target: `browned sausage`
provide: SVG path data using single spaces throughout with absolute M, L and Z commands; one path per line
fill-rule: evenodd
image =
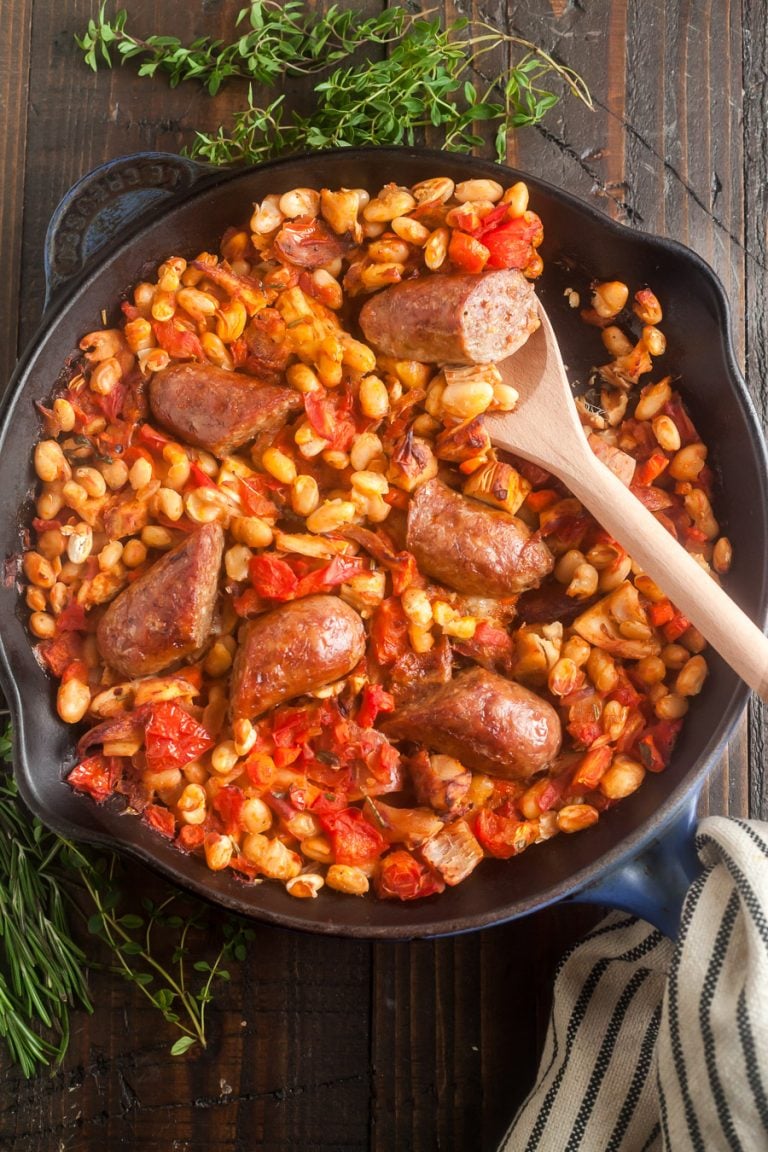
M 124 676 L 132 677 L 157 673 L 194 654 L 203 646 L 210 633 L 218 589 L 218 582 L 224 543 L 224 532 L 219 524 L 209 524 L 201 527 L 175 548 L 161 557 L 145 574 L 121 593 L 110 605 L 98 625 L 97 642 L 104 661 Z
M 372 296 L 361 309 L 359 321 L 367 341 L 387 355 L 420 361 L 460 364 L 486 363 L 503 359 L 515 352 L 539 326 L 535 294 L 529 282 L 517 270 L 502 270 L 479 274 L 440 274 L 404 281 Z
M 150 383 L 149 396 L 151 410 L 158 423 L 182 440 L 220 456 L 226 455 L 264 431 L 276 431 L 286 420 L 290 413 L 301 407 L 301 396 L 290 388 L 262 383 L 248 376 L 203 363 L 176 363 L 154 374 Z
M 233 720 L 253 718 L 290 699 L 328 684 L 349 673 L 363 656 L 365 649 L 365 632 L 360 616 L 338 596 L 318 594 L 290 602 L 244 625 L 233 665 L 231 681 L 231 712 Z
M 451 588 L 466 594 L 500 598 L 507 597 L 538 585 L 552 571 L 554 559 L 546 544 L 532 534 L 521 520 L 503 511 L 487 507 L 454 491 L 436 478 L 416 489 L 409 505 L 407 531 L 407 547 L 414 555 L 421 571 Z
M 401 708 L 380 727 L 389 738 L 411 740 L 423 744 L 436 751 L 456 758 L 466 767 L 507 778 L 527 778 L 547 766 L 559 752 L 562 736 L 559 717 L 552 706 L 525 687 L 487 670 L 476 667 L 463 672 L 448 684 L 437 688 Z

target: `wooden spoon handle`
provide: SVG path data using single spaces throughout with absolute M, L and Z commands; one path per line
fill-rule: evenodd
M 768 702 L 768 638 L 609 469 L 590 454 L 579 460 L 579 472 L 563 478 L 582 504 L 597 516 L 600 523 L 625 549 L 739 675 L 764 701 Z M 594 491 L 602 493 L 598 508 L 594 508 Z

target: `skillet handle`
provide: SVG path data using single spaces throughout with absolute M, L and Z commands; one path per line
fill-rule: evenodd
M 165 201 L 182 197 L 219 170 L 170 153 L 156 152 L 141 152 L 108 161 L 84 176 L 65 194 L 52 215 L 46 234 L 44 253 L 46 289 L 45 309 L 72 282 L 78 279 L 97 254 L 108 246 L 112 247 L 144 219 L 148 219 Z
M 599 904 L 627 911 L 649 922 L 673 940 L 677 937 L 684 900 L 691 884 L 704 871 L 695 850 L 695 834 L 699 796 L 698 789 L 659 838 L 654 838 L 642 851 L 605 877 L 596 881 L 570 898 L 576 902 Z

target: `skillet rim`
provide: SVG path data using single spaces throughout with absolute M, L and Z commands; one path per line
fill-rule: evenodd
M 60 833 L 102 844 L 134 857 L 196 894 L 253 918 L 293 929 L 361 938 L 404 939 L 456 934 L 510 921 L 565 898 L 615 870 L 671 825 L 697 792 L 721 754 L 750 694 L 746 686 L 736 681 L 715 730 L 700 755 L 650 819 L 642 820 L 631 833 L 595 860 L 538 895 L 512 898 L 493 912 L 441 919 L 439 897 L 434 905 L 436 917 L 427 923 L 386 925 L 337 924 L 332 917 L 325 922 L 307 922 L 295 915 L 255 908 L 236 897 L 212 891 L 209 872 L 202 873 L 206 883 L 180 873 L 142 845 L 119 840 L 91 826 L 60 820 L 46 808 L 44 816 L 36 807 L 36 796 L 30 784 L 25 744 L 27 708 L 9 664 L 4 641 L 0 635 L 0 676 L 14 721 L 14 772 L 24 800 L 46 823 Z M 507 172 L 540 188 L 555 202 L 591 219 L 598 227 L 636 245 L 670 253 L 694 269 L 707 282 L 719 312 L 718 330 L 729 381 L 729 395 L 736 399 L 761 476 L 764 503 L 768 486 L 768 460 L 760 422 L 735 357 L 729 302 L 718 276 L 696 252 L 675 240 L 639 231 L 607 216 L 585 201 L 530 173 L 482 159 L 427 149 L 373 148 L 333 149 L 281 158 L 264 165 L 215 171 L 200 164 L 201 180 L 161 206 L 151 220 L 142 220 L 138 229 L 129 229 L 106 255 L 102 251 L 54 295 L 18 365 L 0 408 L 0 445 L 12 426 L 15 407 L 26 390 L 27 370 L 42 337 L 54 333 L 70 304 L 108 271 L 111 262 L 140 241 L 144 233 L 191 202 L 235 181 L 276 172 L 321 158 L 338 162 L 390 158 L 400 162 L 412 160 L 463 168 L 470 174 Z M 768 566 L 758 593 L 761 627 L 768 613 Z

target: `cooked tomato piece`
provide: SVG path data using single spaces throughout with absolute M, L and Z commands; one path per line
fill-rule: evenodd
M 171 701 L 163 701 L 151 707 L 145 730 L 145 751 L 148 768 L 154 772 L 183 767 L 210 749 L 215 742 L 207 730 L 189 715 L 183 708 Z
M 387 846 L 387 842 L 378 830 L 368 822 L 360 809 L 349 807 L 336 812 L 318 813 L 321 823 L 331 840 L 335 861 L 342 864 L 357 865 L 370 864 L 378 858 Z
M 159 345 L 175 359 L 180 360 L 205 360 L 205 355 L 197 334 L 182 324 L 175 317 L 165 321 L 152 320 L 152 327 Z
M 444 881 L 436 875 L 408 851 L 402 849 L 390 853 L 382 860 L 375 878 L 375 886 L 378 897 L 382 899 L 397 899 L 405 901 L 422 898 L 442 892 L 445 886 Z
M 213 807 L 220 817 L 224 826 L 224 832 L 229 836 L 237 835 L 242 829 L 241 817 L 245 796 L 241 788 L 231 785 L 227 785 L 217 791 L 213 800 Z
M 119 759 L 115 757 L 107 757 L 101 754 L 96 754 L 85 759 L 73 768 L 67 778 L 69 784 L 78 791 L 87 793 L 98 803 L 103 803 L 109 796 L 113 794 L 121 776 L 121 768 Z
M 381 665 L 387 666 L 392 664 L 409 649 L 408 634 L 408 622 L 399 597 L 390 597 L 382 602 L 372 617 L 370 632 L 372 652 L 375 660 Z
M 278 556 L 265 554 L 260 554 L 250 560 L 249 569 L 250 578 L 254 588 L 258 595 L 267 599 L 285 600 L 293 598 L 299 581 L 297 576 L 290 564 Z
M 170 809 L 154 804 L 148 804 L 143 810 L 142 815 L 145 821 L 156 831 L 167 838 L 172 839 L 175 834 L 176 828 L 175 817 Z
M 504 221 L 487 231 L 481 229 L 480 238 L 489 252 L 487 267 L 498 269 L 523 269 L 530 263 L 535 251 L 533 243 L 541 231 L 541 222 L 535 214 L 527 213 L 533 219 L 528 219 L 524 216 L 513 220 Z
M 448 249 L 448 257 L 458 268 L 467 273 L 478 273 L 482 271 L 489 259 L 490 255 L 489 249 L 479 240 L 465 232 L 453 229 Z
M 377 717 L 380 712 L 390 712 L 394 710 L 395 704 L 394 697 L 380 685 L 367 684 L 363 687 L 361 702 L 356 719 L 357 724 L 364 728 L 369 728 L 373 726 Z

